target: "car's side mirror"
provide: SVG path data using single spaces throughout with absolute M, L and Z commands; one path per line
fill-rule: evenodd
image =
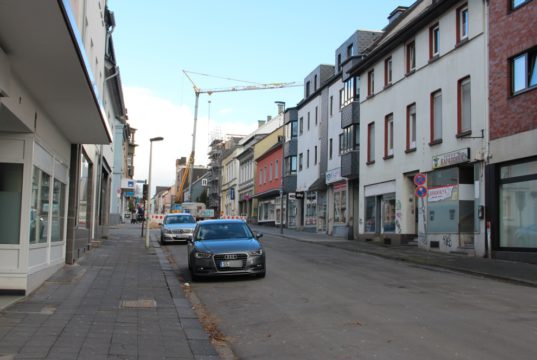
M 258 239 L 264 236 L 263 235 L 262 233 L 261 233 L 256 233 L 255 237 Z

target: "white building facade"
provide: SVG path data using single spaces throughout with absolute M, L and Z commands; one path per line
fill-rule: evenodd
M 221 201 L 221 216 L 239 216 L 239 198 L 238 194 L 239 176 L 239 161 L 237 157 L 241 150 L 241 146 L 237 146 L 231 150 L 227 156 L 222 159 L 222 170 Z
M 482 256 L 484 252 L 484 226 L 482 210 L 484 205 L 483 156 L 486 142 L 483 136 L 486 125 L 486 70 L 485 5 L 483 1 L 418 1 L 389 25 L 381 39 L 365 59 L 351 70 L 361 78 L 360 117 L 360 188 L 359 227 L 360 237 L 390 244 L 417 241 L 420 247 L 447 252 L 462 252 Z
M 101 145 L 82 146 L 81 144 L 109 144 L 113 138 L 107 108 L 104 104 L 104 57 L 107 28 L 104 19 L 106 2 L 102 0 L 89 3 L 76 1 L 36 2 L 29 13 L 27 4 L 15 0 L 3 1 L 0 16 L 0 32 L 5 48 L 0 50 L 0 184 L 1 209 L 0 217 L 3 233 L 0 239 L 0 289 L 9 292 L 27 294 L 35 289 L 66 262 L 72 262 L 89 247 L 91 241 L 99 231 L 98 226 L 103 225 L 109 210 L 106 189 L 109 179 L 101 182 L 104 159 Z

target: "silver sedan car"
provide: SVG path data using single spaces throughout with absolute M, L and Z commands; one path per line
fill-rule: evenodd
M 188 264 L 192 280 L 196 280 L 204 276 L 254 275 L 258 277 L 265 277 L 266 270 L 265 261 L 265 252 L 261 244 L 258 240 L 263 234 L 254 234 L 246 223 L 241 220 L 208 220 L 198 222 L 192 238 L 188 244 Z
M 186 243 L 192 236 L 194 229 L 196 225 L 196 220 L 191 214 L 187 213 L 174 213 L 172 214 L 168 214 L 165 216 L 161 225 L 161 230 L 160 243 L 164 245 L 165 243 L 170 242 L 181 242 Z

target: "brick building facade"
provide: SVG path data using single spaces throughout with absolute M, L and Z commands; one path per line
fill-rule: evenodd
M 489 5 L 489 130 L 490 144 L 486 177 L 486 217 L 489 230 L 489 244 L 492 256 L 501 258 L 537 262 L 537 66 L 537 2 L 530 0 L 490 0 Z

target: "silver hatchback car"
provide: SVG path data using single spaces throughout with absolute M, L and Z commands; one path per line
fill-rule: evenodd
M 196 225 L 196 220 L 191 214 L 187 213 L 175 213 L 171 214 L 168 214 L 165 216 L 161 225 L 161 230 L 160 243 L 163 245 L 168 242 L 181 242 L 185 243 L 191 239 L 194 229 Z

